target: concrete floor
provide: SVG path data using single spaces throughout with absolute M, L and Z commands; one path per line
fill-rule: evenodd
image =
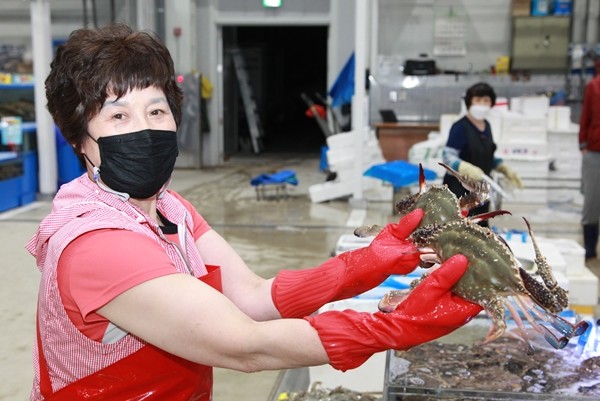
M 325 180 L 324 174 L 318 170 L 319 158 L 294 155 L 261 156 L 233 158 L 222 167 L 197 170 L 176 170 L 171 187 L 181 193 L 196 206 L 209 223 L 228 240 L 254 270 L 261 276 L 272 277 L 280 268 L 293 269 L 314 266 L 325 260 L 333 251 L 340 234 L 350 234 L 355 227 L 345 225 L 354 216 L 348 200 L 339 200 L 313 205 L 308 196 L 308 186 Z M 24 249 L 24 245 L 34 233 L 39 222 L 50 211 L 50 200 L 45 200 L 0 214 L 0 248 L 1 252 L 0 285 L 0 318 L 4 323 L 0 332 L 0 400 L 27 400 L 32 380 L 31 347 L 34 340 L 35 307 L 39 275 L 33 259 Z M 528 217 L 538 235 L 575 239 L 580 241 L 579 210 L 577 203 L 566 202 L 558 205 L 504 205 L 516 215 Z M 278 371 L 247 374 L 215 368 L 214 401 L 244 400 L 249 401 L 267 401 L 278 376 Z M 271 196 L 265 200 L 257 200 L 255 190 L 249 183 L 250 179 L 258 174 L 277 171 L 281 169 L 294 169 L 300 184 L 289 189 L 287 199 L 276 200 Z M 380 224 L 396 220 L 392 213 L 392 202 L 368 202 L 365 223 Z M 494 220 L 495 225 L 501 228 L 524 228 L 520 218 L 502 217 Z M 600 266 L 593 265 L 598 275 L 600 276 Z

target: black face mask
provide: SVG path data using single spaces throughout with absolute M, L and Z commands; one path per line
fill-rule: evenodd
M 100 177 L 105 184 L 115 191 L 126 193 L 132 198 L 145 199 L 155 195 L 171 177 L 178 154 L 177 139 L 175 131 L 168 131 L 147 129 L 141 131 L 113 136 L 101 137 L 96 141 L 99 147 L 101 162 L 99 169 Z

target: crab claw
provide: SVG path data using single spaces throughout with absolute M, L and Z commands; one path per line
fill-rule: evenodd
M 378 225 L 368 225 L 366 226 L 362 226 L 355 229 L 353 233 L 357 237 L 361 238 L 365 238 L 376 235 L 383 230 L 383 227 Z
M 491 187 L 489 183 L 483 180 L 476 180 L 461 174 L 449 166 L 443 163 L 438 163 L 443 167 L 461 183 L 461 185 L 470 193 L 463 195 L 460 199 L 460 209 L 469 209 L 480 204 L 488 200 L 491 189 Z
M 392 290 L 384 295 L 380 301 L 378 305 L 378 309 L 383 312 L 387 313 L 391 312 L 403 301 L 409 296 L 410 290 Z
M 479 222 L 493 218 L 497 216 L 504 215 L 512 215 L 512 213 L 506 210 L 498 210 L 485 213 L 484 213 L 468 218 L 475 223 L 479 223 Z

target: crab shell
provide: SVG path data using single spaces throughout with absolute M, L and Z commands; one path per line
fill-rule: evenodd
M 523 295 L 528 296 L 541 307 L 552 313 L 558 313 L 568 306 L 568 300 L 565 290 L 559 287 L 548 289 L 527 273 L 520 264 L 504 241 L 488 228 L 479 225 L 467 219 L 460 219 L 445 224 L 428 226 L 415 230 L 412 235 L 412 239 L 417 246 L 431 248 L 442 262 L 454 255 L 461 254 L 467 256 L 469 263 L 469 268 L 458 283 L 453 288 L 453 292 L 468 300 L 480 305 L 489 311 L 490 305 L 500 302 L 500 298 L 515 295 Z
M 530 354 L 533 350 L 526 337 L 519 314 L 508 301 L 508 297 L 512 297 L 533 327 L 544 335 L 550 344 L 557 348 L 565 347 L 570 337 L 579 335 L 587 329 L 585 322 L 574 326 L 555 315 L 568 306 L 567 292 L 558 285 L 545 258 L 541 254 L 530 227 L 526 221 L 536 254 L 536 260 L 543 282 L 538 281 L 523 269 L 504 240 L 488 228 L 480 226 L 476 222 L 509 212 L 497 211 L 467 219 L 463 217 L 462 211 L 479 203 L 487 198 L 489 191 L 487 184 L 474 182 L 464 177 L 446 165 L 441 164 L 457 177 L 467 189 L 477 190 L 458 199 L 445 185 L 425 186 L 423 170 L 420 166 L 420 193 L 411 195 L 397 203 L 396 209 L 401 215 L 418 208 L 424 209 L 425 214 L 419 226 L 411 235 L 412 240 L 424 253 L 422 267 L 430 267 L 432 260 L 441 263 L 456 254 L 464 254 L 469 261 L 469 268 L 453 288 L 454 293 L 483 307 L 492 319 L 492 326 L 485 342 L 492 341 L 504 333 L 506 327 L 504 309 L 507 308 L 518 324 Z M 380 303 L 380 310 L 387 311 L 394 308 L 406 295 L 391 293 L 384 297 Z M 534 316 L 549 323 L 562 334 L 558 337 L 536 322 Z M 534 308 L 533 302 L 540 307 L 541 311 Z

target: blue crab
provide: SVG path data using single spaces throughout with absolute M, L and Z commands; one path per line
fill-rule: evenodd
M 546 259 L 541 253 L 528 221 L 524 217 L 535 251 L 535 260 L 542 282 L 531 276 L 521 265 L 504 240 L 487 227 L 482 227 L 478 222 L 509 212 L 500 210 L 469 218 L 463 217 L 463 213 L 487 199 L 490 191 L 489 184 L 483 181 L 476 181 L 463 176 L 445 164 L 439 163 L 460 180 L 469 193 L 459 199 L 444 185 L 426 185 L 423 170 L 420 165 L 420 191 L 396 203 L 396 211 L 400 214 L 405 214 L 417 208 L 423 209 L 425 214 L 418 228 L 410 236 L 421 252 L 422 267 L 428 268 L 441 263 L 459 252 L 469 259 L 469 269 L 453 288 L 454 293 L 483 307 L 493 323 L 483 343 L 494 341 L 506 331 L 505 307 L 515 321 L 529 353 L 534 353 L 521 318 L 521 313 L 535 330 L 542 334 L 548 343 L 557 349 L 564 348 L 570 339 L 586 331 L 588 324 L 584 321 L 574 325 L 556 315 L 568 306 L 567 292 L 559 286 Z M 384 296 L 378 305 L 381 311 L 390 312 L 407 296 L 407 291 L 392 291 Z M 381 228 L 375 226 L 356 229 L 355 234 L 359 236 L 372 235 Z M 423 278 L 412 283 L 413 287 L 419 284 Z M 543 323 L 547 323 L 556 330 L 551 330 Z

